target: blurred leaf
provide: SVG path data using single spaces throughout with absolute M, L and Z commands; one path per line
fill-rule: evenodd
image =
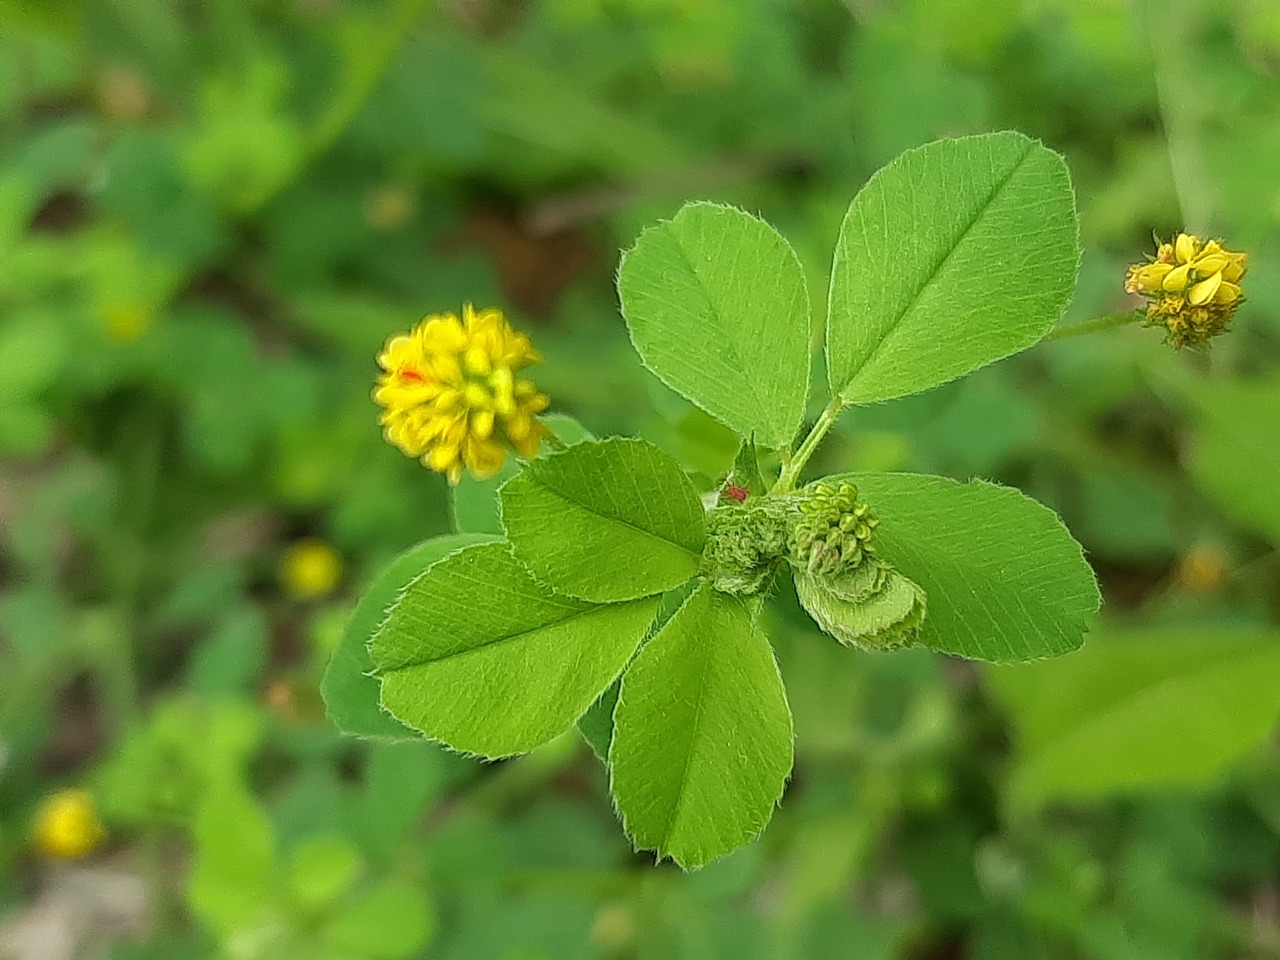
M 792 722 L 783 686 L 769 643 L 741 600 L 712 590 L 704 584 L 645 647 L 625 674 L 615 714 L 615 732 L 610 750 L 611 788 L 626 829 L 639 848 L 655 850 L 687 869 L 699 867 L 751 841 L 768 824 L 792 766 Z
M 705 512 L 695 490 L 674 459 L 641 439 L 611 438 L 603 441 L 579 444 L 548 458 L 534 461 L 501 488 L 502 519 L 515 554 L 536 577 L 560 593 L 596 602 L 622 601 L 658 594 L 679 586 L 698 572 L 705 535 Z
M 488 128 L 572 161 L 613 173 L 627 175 L 681 168 L 689 161 L 685 149 L 660 129 L 623 115 L 553 68 L 538 64 L 499 48 L 490 48 L 481 54 L 486 81 L 479 109 Z
M 942 478 L 903 474 L 846 474 L 829 479 L 852 481 L 882 522 L 876 533 L 877 555 L 925 589 L 928 610 L 917 641 L 936 650 L 970 658 L 1001 662 L 1057 656 L 1080 647 L 1088 623 L 1101 601 L 1096 579 L 1077 543 L 1052 511 L 1017 491 L 978 480 L 963 484 Z
M 285 62 L 259 55 L 251 58 L 242 70 L 209 77 L 203 83 L 199 121 L 187 136 L 181 152 L 184 171 L 187 177 L 233 212 L 248 212 L 265 202 L 293 176 L 305 158 L 306 138 L 299 123 L 284 111 L 285 92 L 293 79 Z
M 1208 383 L 1190 394 L 1200 423 L 1195 431 L 1188 465 L 1195 480 L 1226 514 L 1280 545 L 1280 500 L 1274 493 L 1280 486 L 1280 381 L 1226 382 Z
M 791 443 L 803 418 L 809 383 L 809 302 L 803 270 L 787 241 L 766 223 L 739 210 L 710 203 L 685 204 L 673 219 L 647 229 L 623 258 L 617 279 L 622 308 L 635 345 L 648 367 L 666 383 L 746 438 L 754 434 L 760 445 L 778 449 Z
M 848 403 L 866 403 L 900 396 L 942 383 L 1032 345 L 1059 321 L 1074 289 L 1079 259 L 1076 214 L 1069 175 L 1062 157 L 1020 134 L 1008 132 L 933 143 L 907 152 L 877 173 L 854 199 L 842 226 L 833 267 L 827 333 L 828 378 L 833 390 Z
M 345 837 L 335 834 L 321 834 L 304 839 L 292 852 L 289 865 L 289 887 L 294 898 L 303 908 L 316 909 L 329 905 L 344 893 L 358 877 L 361 865 L 359 853 Z
M 1265 738 L 1280 718 L 1280 634 L 1222 627 L 1214 629 L 1153 629 L 1103 633 L 1071 657 L 1049 663 L 987 669 L 986 677 L 1011 715 L 1016 735 L 1017 759 L 1007 788 L 1010 802 L 1020 807 L 1036 807 L 1053 800 L 1090 800 L 1115 794 L 1179 786 L 1199 786 L 1211 781 L 1220 770 Z
M 371 746 L 365 773 L 364 791 L 356 808 L 359 813 L 355 828 L 362 846 L 374 856 L 388 859 L 399 850 L 410 830 L 443 791 L 446 780 L 445 756 L 437 746 L 420 743 L 380 743 Z
M 327 929 L 327 939 L 336 949 L 373 960 L 406 960 L 419 954 L 432 938 L 435 928 L 435 917 L 429 903 L 417 888 L 406 881 L 391 879 L 381 881 L 358 895 L 353 902 L 340 908 Z
M 23 313 L 8 320 L 0 330 L 0 402 L 6 405 L 34 396 L 55 381 L 70 350 L 70 337 L 58 317 L 50 312 Z
M 57 425 L 53 416 L 37 405 L 11 404 L 0 407 L 0 453 L 17 458 L 34 458 L 43 453 L 53 441 Z
M 164 135 L 150 131 L 132 130 L 115 140 L 106 160 L 105 183 L 97 197 L 105 212 L 122 223 L 150 251 L 171 257 L 183 263 L 196 264 L 212 256 L 224 241 L 221 224 L 212 205 L 205 196 L 193 190 L 184 178 L 176 153 L 176 144 Z
M 5 166 L 9 175 L 16 175 L 25 181 L 35 205 L 42 203 L 53 193 L 78 186 L 88 177 L 97 139 L 96 131 L 91 124 L 79 120 L 51 126 L 23 143 Z
M 225 937 L 251 924 L 270 908 L 274 866 L 274 844 L 270 822 L 244 786 L 232 779 L 211 784 L 197 811 L 193 829 L 195 855 L 187 885 L 187 894 L 191 908 L 200 920 Z
M 237 693 L 247 693 L 256 685 L 266 664 L 268 652 L 268 627 L 264 616 L 256 607 L 245 606 L 228 614 L 220 625 L 198 648 L 188 667 L 187 682 L 195 692 L 212 697 Z
M 1179 532 L 1175 525 L 1175 509 L 1172 495 L 1148 476 L 1136 471 L 1118 467 L 1082 471 L 1080 508 L 1075 516 L 1069 516 L 1072 528 L 1089 550 L 1103 556 L 1133 561 L 1166 561 L 1179 546 Z
M 552 594 L 528 574 L 503 543 L 470 546 L 427 569 L 396 602 L 369 647 L 382 683 L 382 703 L 401 721 L 457 749 L 493 758 L 526 752 L 550 740 L 573 724 L 622 670 L 638 646 L 657 609 L 657 598 L 607 605 L 593 605 Z
M 373 674 L 374 666 L 367 647 L 394 603 L 408 584 L 434 563 L 467 546 L 497 540 L 483 534 L 458 534 L 430 539 L 400 555 L 378 574 L 363 593 L 344 629 L 342 637 L 327 666 L 320 687 L 329 718 L 344 733 L 363 737 L 417 740 L 417 734 L 400 724 L 381 707 L 379 681 Z

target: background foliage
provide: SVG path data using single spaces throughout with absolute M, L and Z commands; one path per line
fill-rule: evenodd
M 1280 12 L 1268 0 L 880 0 L 253 0 L 0 0 L 0 906 L 0 953 L 53 958 L 52 928 L 120 960 L 179 958 L 911 958 L 1141 960 L 1280 957 L 1280 558 L 1280 281 Z M 597 436 L 635 432 L 675 452 L 705 489 L 728 469 L 736 449 L 727 431 L 646 373 L 630 348 L 611 284 L 620 248 L 694 196 L 759 212 L 791 241 L 817 301 L 849 198 L 881 163 L 933 137 L 1014 127 L 1066 154 L 1082 211 L 1083 274 L 1068 322 L 1123 308 L 1122 268 L 1181 227 L 1225 237 L 1251 255 L 1247 305 L 1210 354 L 1173 353 L 1146 329 L 1048 343 L 935 391 L 847 413 L 821 454 L 820 472 L 913 470 L 1013 484 L 1057 509 L 1087 548 L 1107 596 L 1103 617 L 1081 652 L 1031 666 L 982 668 L 919 651 L 867 656 L 829 642 L 794 605 L 770 624 L 796 720 L 796 774 L 770 832 L 758 843 L 691 876 L 632 854 L 614 823 L 599 764 L 573 735 L 518 760 L 483 766 L 417 743 L 364 744 L 339 737 L 323 717 L 318 680 L 361 588 L 390 557 L 466 515 L 473 531 L 493 522 L 483 490 L 450 500 L 443 484 L 380 440 L 369 395 L 376 348 L 429 310 L 501 304 L 547 356 L 538 383 Z M 39 799 L 67 784 L 93 788 L 110 840 L 86 865 L 50 866 L 27 840 Z

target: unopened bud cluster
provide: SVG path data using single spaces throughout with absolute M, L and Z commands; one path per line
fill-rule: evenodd
M 792 558 L 795 563 L 810 573 L 829 574 L 856 566 L 868 555 L 876 552 L 872 537 L 879 522 L 866 503 L 859 501 L 856 485 L 846 482 L 836 484 L 820 482 L 805 490 L 807 496 L 800 502 L 800 518 L 792 530 Z

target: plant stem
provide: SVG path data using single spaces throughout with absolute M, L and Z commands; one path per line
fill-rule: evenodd
M 771 493 L 784 493 L 792 491 L 801 472 L 820 443 L 845 408 L 845 402 L 838 396 L 832 399 L 789 461 L 784 461 L 784 465 L 778 480 L 772 488 Z
M 1056 328 L 1044 337 L 1041 342 L 1065 339 L 1081 336 L 1129 325 L 1143 320 L 1147 314 L 1141 308 L 1102 316 L 1085 322 Z

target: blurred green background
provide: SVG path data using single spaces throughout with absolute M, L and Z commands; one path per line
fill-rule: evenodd
M 329 960 L 658 958 L 748 960 L 1190 960 L 1280 957 L 1280 301 L 1280 2 L 1253 0 L 0 0 L 0 957 L 28 960 Z M 1012 483 L 1056 508 L 1089 551 L 1107 602 L 1084 650 L 1057 661 L 994 670 L 918 651 L 875 656 L 839 648 L 783 598 L 771 627 L 797 723 L 797 768 L 780 812 L 759 842 L 691 876 L 632 853 L 613 816 L 602 767 L 573 735 L 523 759 L 485 766 L 425 745 L 372 745 L 339 737 L 323 716 L 318 677 L 364 582 L 397 551 L 450 527 L 448 487 L 381 440 L 370 395 L 377 347 L 428 312 L 498 304 L 547 356 L 537 382 L 595 434 L 638 433 L 666 446 L 710 489 L 734 457 L 732 435 L 647 375 L 630 348 L 611 285 L 619 249 L 689 198 L 720 198 L 764 215 L 798 248 L 821 316 L 830 251 L 845 207 L 863 181 L 898 152 L 936 137 L 1016 127 L 1066 154 L 1078 191 L 1085 261 L 1069 323 L 1125 307 L 1123 267 L 1184 226 L 1249 252 L 1248 302 L 1209 353 L 1174 352 L 1141 327 L 1052 342 L 930 393 L 848 413 L 821 454 L 819 468 L 917 470 Z M 108 835 L 87 857 L 60 861 L 32 837 L 50 796 L 87 787 Z

